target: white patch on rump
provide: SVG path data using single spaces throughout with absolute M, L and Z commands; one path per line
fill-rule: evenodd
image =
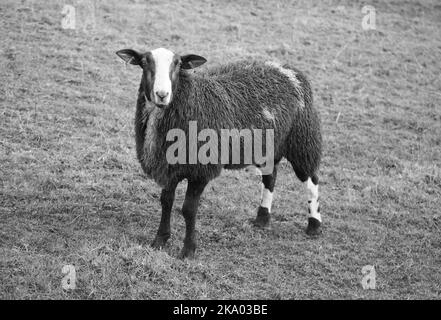
M 300 107 L 304 109 L 304 95 L 302 87 L 300 82 L 294 70 L 283 68 L 279 63 L 272 61 L 266 61 L 265 64 L 276 69 L 281 73 L 288 77 L 288 78 L 293 84 L 301 100 L 300 103 Z
M 174 54 L 173 52 L 167 49 L 161 48 L 156 49 L 151 51 L 151 52 L 155 65 L 155 80 L 153 86 L 153 90 L 154 102 L 157 104 L 161 104 L 165 105 L 169 104 L 171 98 L 172 92 L 172 85 L 170 77 L 170 70 L 171 64 L 173 60 Z M 163 92 L 168 94 L 162 101 L 156 94 L 158 92 Z
M 264 108 L 262 112 L 263 115 L 267 120 L 274 121 L 275 117 L 274 117 L 273 113 L 271 113 L 268 109 Z

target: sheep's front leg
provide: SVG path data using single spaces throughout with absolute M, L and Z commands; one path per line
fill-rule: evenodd
M 195 253 L 196 245 L 196 232 L 195 228 L 196 218 L 200 197 L 204 189 L 208 182 L 202 181 L 189 181 L 188 184 L 185 199 L 182 210 L 183 215 L 185 220 L 186 230 L 183 249 L 182 249 L 180 254 L 180 258 L 193 258 Z
M 171 233 L 170 228 L 170 220 L 171 212 L 175 196 L 175 191 L 177 186 L 178 185 L 174 183 L 167 187 L 162 190 L 160 199 L 162 210 L 161 221 L 158 229 L 157 234 L 152 244 L 152 247 L 158 249 L 162 248 L 170 237 Z

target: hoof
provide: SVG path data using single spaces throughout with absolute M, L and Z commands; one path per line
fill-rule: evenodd
M 308 225 L 306 230 L 306 234 L 310 236 L 317 236 L 321 234 L 321 222 L 318 220 L 314 218 L 310 217 L 309 219 L 308 217 Z
M 166 237 L 156 236 L 154 240 L 151 244 L 151 247 L 155 249 L 162 249 L 165 245 L 169 237 Z
M 180 260 L 187 259 L 194 259 L 195 255 L 195 248 L 191 248 L 184 246 L 180 252 L 179 256 L 178 256 Z
M 253 225 L 260 228 L 265 228 L 269 226 L 270 218 L 270 214 L 268 210 L 268 208 L 265 208 L 260 206 L 255 220 L 252 221 Z

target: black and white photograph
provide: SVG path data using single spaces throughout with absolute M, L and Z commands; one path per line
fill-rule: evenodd
M 0 0 L 0 300 L 169 300 L 163 318 L 259 315 L 263 319 L 276 313 L 270 301 L 315 300 L 441 300 L 441 2 L 437 0 L 327 0 L 321 1 L 291 0 Z M 224 301 L 210 307 L 203 302 Z

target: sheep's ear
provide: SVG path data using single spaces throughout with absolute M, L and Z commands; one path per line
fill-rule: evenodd
M 181 66 L 182 69 L 192 69 L 200 66 L 206 62 L 207 60 L 204 58 L 200 56 L 192 54 L 187 55 L 181 56 L 182 65 Z
M 141 53 L 131 49 L 124 49 L 116 52 L 117 55 L 123 60 L 127 63 L 129 63 L 135 65 L 141 65 L 141 61 L 142 57 Z

